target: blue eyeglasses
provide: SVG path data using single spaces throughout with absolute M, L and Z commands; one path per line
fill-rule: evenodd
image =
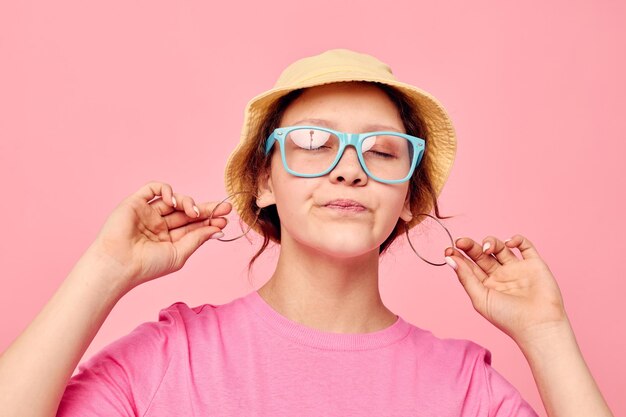
M 265 150 L 267 156 L 275 142 L 279 143 L 283 165 L 287 172 L 295 176 L 308 178 L 326 175 L 333 170 L 341 158 L 347 146 L 353 146 L 356 150 L 360 164 L 368 176 L 377 181 L 390 184 L 405 182 L 410 178 L 422 159 L 425 149 L 425 140 L 414 136 L 391 131 L 382 131 L 363 133 L 345 133 L 326 128 L 314 126 L 293 126 L 278 128 L 268 137 Z

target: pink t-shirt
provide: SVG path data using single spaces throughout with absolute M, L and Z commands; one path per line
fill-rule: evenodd
M 107 346 L 79 367 L 79 371 L 68 383 L 57 415 L 65 417 L 114 416 L 166 417 L 251 416 L 294 417 L 317 416 L 434 416 L 537 416 L 515 388 L 490 366 L 491 356 L 488 350 L 470 341 L 438 338 L 398 317 L 394 324 L 375 333 L 344 334 L 319 331 L 290 320 L 271 308 L 255 290 L 246 295 L 223 305 L 206 304 L 192 308 L 180 301 L 160 311 L 158 322 L 143 323 L 127 335 Z

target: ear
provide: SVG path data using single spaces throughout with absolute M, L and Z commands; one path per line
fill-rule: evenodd
M 273 187 L 270 173 L 269 169 L 260 175 L 258 182 L 257 195 L 257 199 L 256 203 L 259 208 L 264 208 L 276 203 L 273 191 Z
M 404 204 L 403 208 L 400 214 L 400 218 L 406 222 L 410 222 L 413 218 L 413 214 L 410 207 L 410 193 L 407 193 L 407 197 Z

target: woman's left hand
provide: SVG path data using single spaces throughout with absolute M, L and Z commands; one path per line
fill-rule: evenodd
M 533 245 L 526 237 L 516 234 L 506 243 L 490 235 L 483 240 L 483 245 L 489 243 L 490 247 L 483 253 L 483 246 L 466 237 L 456 239 L 456 249 L 447 248 L 445 254 L 453 259 L 457 265 L 456 272 L 458 278 L 471 300 L 473 307 L 485 318 L 512 338 L 519 345 L 533 342 L 534 337 L 538 337 L 556 326 L 569 325 L 562 297 L 554 276 Z M 511 249 L 518 248 L 521 254 L 522 260 Z M 467 253 L 468 258 L 457 249 Z

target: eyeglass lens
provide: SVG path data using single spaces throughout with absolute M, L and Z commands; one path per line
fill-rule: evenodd
M 455 247 L 454 241 L 450 232 L 443 224 L 440 220 L 431 215 L 425 214 L 419 214 L 415 217 L 420 222 L 409 231 L 411 236 L 409 243 L 414 251 L 425 261 L 433 265 L 446 265 L 445 260 L 445 249 L 448 247 Z
M 340 148 L 340 139 L 334 134 L 321 130 L 309 128 L 291 130 L 284 142 L 285 157 L 288 168 L 300 174 L 318 174 L 328 169 L 336 159 Z M 391 134 L 368 136 L 361 144 L 363 159 L 368 170 L 375 176 L 385 180 L 398 180 L 406 177 L 409 172 L 413 156 L 413 145 L 409 140 L 401 136 Z
M 247 238 L 248 233 L 256 222 L 258 218 L 258 211 L 257 216 L 252 224 L 248 225 L 240 218 L 234 207 L 232 199 L 236 196 L 242 194 L 248 194 L 254 197 L 256 197 L 254 193 L 247 191 L 239 191 L 228 196 L 215 205 L 209 216 L 209 219 L 213 218 L 213 212 L 221 205 L 228 202 L 233 208 L 229 214 L 220 217 L 227 219 L 227 225 L 221 230 L 226 236 L 216 239 L 223 242 L 229 242 L 237 240 L 242 237 L 246 236 Z

